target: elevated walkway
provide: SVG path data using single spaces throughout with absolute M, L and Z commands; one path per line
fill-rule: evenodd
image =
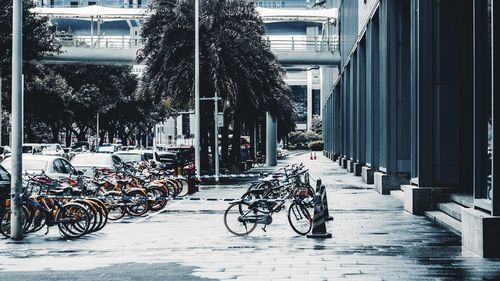
M 66 35 L 58 37 L 63 46 L 61 55 L 46 56 L 41 59 L 39 63 L 50 64 L 114 64 L 131 65 L 138 64 L 136 59 L 142 47 L 142 40 L 140 37 L 134 38 L 116 37 L 78 36 Z M 326 65 L 335 66 L 340 64 L 340 55 L 337 47 L 339 43 L 335 40 L 323 41 L 316 38 L 297 40 L 298 39 L 279 39 L 267 40 L 271 49 L 276 55 L 279 62 L 283 65 Z

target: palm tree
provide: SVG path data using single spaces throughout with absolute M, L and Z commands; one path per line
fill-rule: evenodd
M 222 98 L 220 108 L 224 113 L 226 120 L 225 124 L 231 123 L 233 136 L 231 156 L 231 162 L 239 162 L 240 134 L 254 127 L 264 112 L 269 111 L 279 120 L 284 132 L 294 127 L 293 118 L 294 112 L 289 88 L 283 80 L 284 70 L 277 64 L 276 59 L 263 37 L 264 27 L 262 20 L 256 11 L 253 1 L 237 0 L 201 0 L 200 21 L 200 97 L 213 97 L 215 92 Z M 194 0 L 172 0 L 164 1 L 158 0 L 151 5 L 153 14 L 144 24 L 142 32 L 146 40 L 141 59 L 145 61 L 147 66 L 142 83 L 142 94 L 156 102 L 165 102 L 175 109 L 188 109 L 193 107 L 194 91 Z M 212 119 L 213 105 L 201 103 L 202 170 L 208 167 L 208 147 L 216 145 L 210 142 L 213 138 L 209 137 Z M 228 126 L 222 130 L 223 140 L 227 140 Z

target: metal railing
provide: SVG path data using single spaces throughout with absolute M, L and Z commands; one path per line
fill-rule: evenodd
M 95 48 L 104 48 L 123 49 L 138 48 L 143 45 L 143 39 L 139 36 L 94 36 L 86 35 L 86 36 L 70 34 L 58 34 L 55 36 L 56 40 L 60 42 L 62 46 L 67 47 Z
M 95 48 L 121 49 L 140 48 L 144 44 L 143 39 L 139 36 L 100 36 L 96 35 L 92 36 L 88 35 L 76 35 L 68 33 L 60 33 L 54 36 L 64 47 Z M 303 51 L 326 52 L 336 52 L 338 49 L 338 38 L 334 37 L 326 38 L 322 37 L 304 38 L 304 36 L 298 36 L 300 37 L 280 38 L 274 38 L 264 37 L 271 50 L 276 51 Z
M 305 51 L 328 52 L 334 52 L 338 50 L 338 39 L 335 37 L 326 38 L 322 37 L 305 38 L 302 36 L 298 37 L 295 37 L 279 39 L 275 38 L 271 39 L 268 36 L 266 39 L 271 50 L 290 51 Z

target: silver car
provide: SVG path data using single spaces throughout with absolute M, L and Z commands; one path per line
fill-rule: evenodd
M 41 173 L 42 171 L 48 176 L 52 178 L 67 178 L 71 176 L 77 174 L 77 170 L 65 159 L 61 157 L 55 156 L 22 154 L 22 167 L 23 173 L 26 172 L 33 174 Z M 5 159 L 1 164 L 9 173 L 11 173 L 12 159 L 10 156 L 9 158 Z
M 114 171 L 121 166 L 122 162 L 119 157 L 111 154 L 105 153 L 83 153 L 75 155 L 71 161 L 71 163 L 77 171 L 81 171 L 85 176 L 94 176 L 94 168 L 101 169 L 106 169 L 110 171 Z

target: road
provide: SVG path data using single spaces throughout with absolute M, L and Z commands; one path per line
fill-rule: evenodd
M 224 228 L 223 213 L 228 204 L 223 199 L 238 198 L 248 186 L 248 182 L 233 183 L 224 185 L 203 185 L 200 192 L 192 196 L 202 200 L 171 201 L 163 211 L 141 218 L 128 218 L 119 222 L 111 223 L 101 232 L 78 240 L 62 240 L 54 227 L 46 237 L 43 233 L 29 235 L 22 243 L 0 238 L 0 280 L 284 280 L 492 280 L 500 278 L 500 260 L 485 260 L 462 250 L 460 237 L 434 224 L 425 218 L 409 214 L 403 210 L 403 203 L 395 197 L 380 195 L 373 190 L 373 186 L 364 184 L 360 178 L 352 176 L 336 164 L 318 154 L 316 160 L 309 160 L 309 153 L 293 153 L 288 159 L 280 161 L 279 165 L 304 162 L 314 179 L 319 178 L 326 184 L 330 211 L 335 220 L 326 226 L 333 235 L 333 239 L 317 240 L 303 237 L 294 233 L 288 224 L 285 211 L 277 214 L 265 233 L 259 227 L 248 237 L 234 237 Z

